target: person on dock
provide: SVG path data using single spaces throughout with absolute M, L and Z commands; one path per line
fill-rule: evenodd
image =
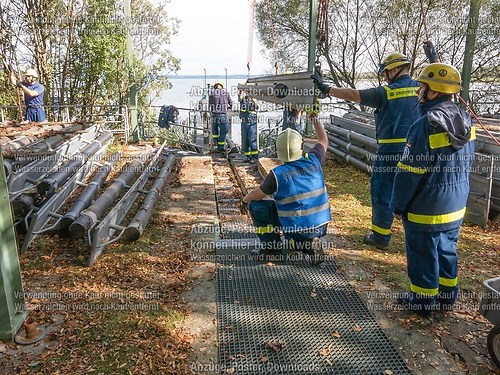
M 289 109 L 284 109 L 283 114 L 282 126 L 282 130 L 289 128 L 298 131 L 301 135 L 303 131 L 304 113 L 300 110 L 293 107 Z
M 225 139 L 228 132 L 228 125 L 227 112 L 232 106 L 232 101 L 228 93 L 221 82 L 216 81 L 209 95 L 209 111 L 211 112 L 212 124 L 212 135 L 214 144 L 219 152 L 224 152 Z
M 249 96 L 247 91 L 241 89 L 238 93 L 238 97 L 240 108 L 239 116 L 241 121 L 241 145 L 242 151 L 245 155 L 247 161 L 253 164 L 257 162 L 259 153 L 257 143 L 257 116 L 258 104 L 255 99 Z
M 407 267 L 410 280 L 410 292 L 403 294 L 397 301 L 405 307 L 422 315 L 429 315 L 438 302 L 440 308 L 444 310 L 451 309 L 456 300 L 458 292 L 458 260 L 456 248 L 460 229 L 464 216 L 469 192 L 469 175 L 474 157 L 474 147 L 475 131 L 470 116 L 452 101 L 452 96 L 460 91 L 461 77 L 457 69 L 453 66 L 441 63 L 433 63 L 425 67 L 416 80 L 420 83 L 418 97 L 421 116 L 410 128 L 402 158 L 398 164 L 390 206 L 396 215 L 402 216 L 406 240 Z
M 409 76 L 410 60 L 401 53 L 393 53 L 384 58 L 379 65 L 378 74 L 383 77 L 388 84 L 373 88 L 361 90 L 333 87 L 326 85 L 320 73 L 315 73 L 311 77 L 320 91 L 324 94 L 359 103 L 376 109 L 375 114 L 376 137 L 378 145 L 377 150 L 377 158 L 374 162 L 371 177 L 372 224 L 371 231 L 363 237 L 363 242 L 381 249 L 388 249 L 391 238 L 391 227 L 395 216 L 389 207 L 396 167 L 405 146 L 406 135 L 411 124 L 418 119 L 419 115 L 417 108 L 418 102 L 416 94 L 419 84 Z
M 25 120 L 29 122 L 46 122 L 46 114 L 43 106 L 44 102 L 44 87 L 41 83 L 37 82 L 38 74 L 35 69 L 28 68 L 25 72 L 25 80 L 23 81 L 18 80 L 14 72 L 11 72 L 10 79 L 12 84 L 21 88 L 23 92 L 26 109 Z
M 281 253 L 281 244 L 280 232 L 282 231 L 294 251 L 301 251 L 311 256 L 313 264 L 320 264 L 324 259 L 322 246 L 320 238 L 326 235 L 327 226 L 331 219 L 330 208 L 322 168 L 325 158 L 328 140 L 325 130 L 317 118 L 318 110 L 309 114 L 314 126 L 318 141 L 309 152 L 304 153 L 302 137 L 297 131 L 289 128 L 281 132 L 276 139 L 276 146 L 278 157 L 284 164 L 272 169 L 260 186 L 249 192 L 242 200 L 242 205 L 247 205 L 261 243 L 261 255 Z

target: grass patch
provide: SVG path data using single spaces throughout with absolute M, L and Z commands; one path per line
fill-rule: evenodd
M 368 247 L 362 241 L 363 234 L 369 232 L 371 224 L 370 177 L 341 159 L 333 156 L 324 164 L 324 173 L 332 210 L 332 225 L 338 235 L 347 241 L 347 248 L 359 250 L 358 256 L 356 260 L 391 284 L 400 287 L 407 287 L 405 239 L 403 227 L 401 221 L 396 220 L 393 225 L 392 232 L 393 236 L 389 250 L 383 252 Z M 459 256 L 459 285 L 462 290 L 479 292 L 483 290 L 482 282 L 486 279 L 499 276 L 498 263 L 498 258 L 500 250 L 500 224 L 490 222 L 489 228 L 485 229 L 466 223 L 462 227 L 457 249 Z

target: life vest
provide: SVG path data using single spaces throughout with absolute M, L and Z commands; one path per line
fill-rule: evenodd
M 277 190 L 274 197 L 280 222 L 285 232 L 302 232 L 316 228 L 331 221 L 330 207 L 328 201 L 328 197 L 320 161 L 314 154 L 306 155 L 296 161 L 286 163 L 273 169 L 277 183 Z

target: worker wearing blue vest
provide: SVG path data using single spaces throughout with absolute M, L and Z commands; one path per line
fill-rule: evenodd
M 240 107 L 240 112 L 239 116 L 241 121 L 241 145 L 242 151 L 245 155 L 247 161 L 253 164 L 258 160 L 258 155 L 259 153 L 257 143 L 257 113 L 258 105 L 254 99 L 250 97 L 246 91 L 239 91 L 238 96 Z
M 300 251 L 310 255 L 313 264 L 320 264 L 324 259 L 322 246 L 320 238 L 326 235 L 327 226 L 331 219 L 330 208 L 322 168 L 328 143 L 328 139 L 324 129 L 315 113 L 311 115 L 318 141 L 311 151 L 304 153 L 302 147 L 302 137 L 297 131 L 288 128 L 279 134 L 276 141 L 278 158 L 285 163 L 272 169 L 261 185 L 247 194 L 242 200 L 242 204 L 249 204 L 249 210 L 262 245 L 262 253 L 279 253 L 281 249 L 280 230 L 284 233 L 285 238 L 289 240 L 293 250 Z M 267 197 L 272 196 L 274 200 Z
M 232 106 L 232 101 L 228 93 L 221 82 L 216 81 L 209 95 L 209 108 L 212 118 L 212 135 L 214 143 L 214 147 L 216 146 L 219 152 L 224 152 L 225 139 L 228 132 L 228 123 L 227 112 Z
M 425 67 L 416 80 L 421 83 L 418 95 L 422 115 L 411 127 L 407 136 L 406 146 L 396 174 L 392 193 L 391 208 L 397 215 L 401 215 L 405 229 L 408 274 L 410 279 L 410 292 L 403 295 L 397 301 L 411 310 L 423 315 L 429 315 L 438 302 L 441 309 L 450 310 L 458 295 L 458 260 L 456 248 L 461 224 L 464 217 L 469 190 L 469 173 L 472 167 L 474 152 L 475 127 L 473 127 L 470 116 L 452 101 L 452 95 L 459 92 L 461 80 L 458 70 L 450 65 L 435 62 Z
M 378 74 L 386 80 L 388 85 L 362 90 L 346 88 L 331 87 L 325 84 L 320 74 L 315 72 L 311 77 L 322 93 L 375 108 L 375 120 L 377 143 L 377 157 L 373 165 L 371 177 L 372 231 L 364 236 L 363 241 L 380 249 L 387 249 L 391 239 L 391 228 L 394 217 L 389 207 L 396 167 L 405 146 L 406 135 L 411 124 L 418 119 L 419 115 L 417 108 L 418 103 L 416 93 L 419 84 L 409 76 L 410 60 L 401 53 L 393 53 L 384 58 L 379 66 Z
M 38 74 L 35 69 L 28 68 L 25 72 L 25 78 L 24 82 L 17 80 L 14 73 L 11 73 L 10 77 L 12 84 L 16 85 L 22 89 L 26 108 L 25 120 L 31 122 L 46 122 L 46 116 L 44 108 L 44 87 L 41 83 L 37 82 Z

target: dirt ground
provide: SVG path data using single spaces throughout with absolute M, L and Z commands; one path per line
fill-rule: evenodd
M 215 278 L 216 270 L 213 247 L 217 211 L 214 201 L 214 181 L 210 157 L 184 157 L 178 161 L 178 167 L 166 186 L 146 235 L 134 244 L 112 244 L 106 249 L 92 268 L 86 268 L 87 251 L 85 244 L 55 237 L 41 239 L 20 258 L 25 292 L 50 291 L 55 294 L 42 298 L 28 298 L 31 316 L 48 331 L 46 338 L 35 345 L 0 344 L 0 373 L 75 374 L 171 374 L 210 373 L 217 360 L 217 327 Z M 331 245 L 328 254 L 334 256 L 339 266 L 368 305 L 381 327 L 397 348 L 414 374 L 500 374 L 491 361 L 486 350 L 486 336 L 492 325 L 477 313 L 476 304 L 465 299 L 459 301 L 459 308 L 452 312 L 435 314 L 430 320 L 393 308 L 391 294 L 397 285 L 387 272 L 380 272 L 383 267 L 404 274 L 404 255 L 367 249 L 358 243 L 345 227 L 332 225 L 328 240 Z M 354 232 L 363 230 L 365 222 L 352 223 Z M 331 196 L 338 195 L 345 202 L 338 187 L 333 192 L 328 186 Z M 350 178 L 357 179 L 357 175 L 349 171 Z M 103 309 L 112 302 L 114 309 Z M 500 235 L 492 233 L 494 242 Z

